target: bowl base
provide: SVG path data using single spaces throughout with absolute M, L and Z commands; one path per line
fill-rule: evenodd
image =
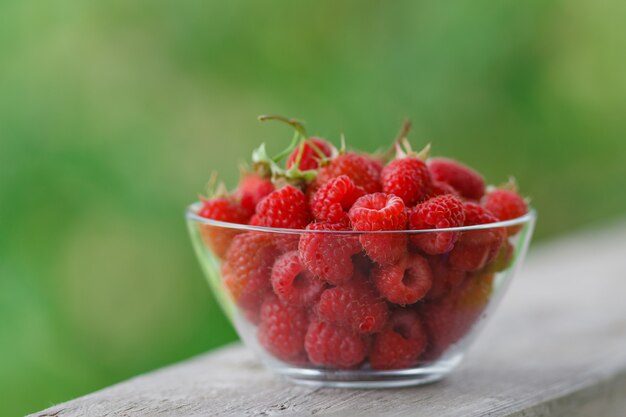
M 462 353 L 429 364 L 408 369 L 383 371 L 362 370 L 334 371 L 319 369 L 308 369 L 284 366 L 276 367 L 273 370 L 282 376 L 297 384 L 318 387 L 351 388 L 361 389 L 392 388 L 429 384 L 440 380 L 459 364 L 462 358 Z

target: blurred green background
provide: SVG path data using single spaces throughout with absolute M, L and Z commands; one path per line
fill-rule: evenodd
M 235 339 L 235 335 L 214 302 L 191 251 L 183 219 L 183 209 L 202 190 L 211 170 L 218 169 L 231 186 L 236 182 L 237 166 L 261 140 L 277 151 L 292 137 L 287 127 L 256 122 L 258 113 L 279 113 L 307 120 L 309 131 L 336 140 L 343 130 L 351 146 L 370 151 L 388 144 L 407 115 L 414 121 L 413 142 L 416 148 L 431 140 L 435 154 L 446 154 L 481 168 L 489 182 L 500 183 L 513 173 L 540 213 L 538 240 L 605 223 L 626 213 L 626 3 L 618 0 L 584 1 L 371 1 L 271 1 L 126 0 L 90 1 L 0 0 L 0 388 L 3 414 L 24 414 L 205 351 Z

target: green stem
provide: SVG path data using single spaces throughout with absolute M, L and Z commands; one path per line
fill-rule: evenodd
M 287 148 L 282 151 L 271 159 L 275 162 L 281 161 L 280 160 L 291 153 L 294 148 L 296 147 L 299 139 L 300 134 L 299 132 L 295 132 L 293 137 L 290 143 Z
M 291 126 L 305 138 L 308 138 L 306 131 L 302 123 L 296 119 L 289 118 L 279 115 L 260 115 L 257 120 L 262 121 L 273 120 L 282 122 L 287 124 Z
M 395 153 L 397 156 L 397 151 L 399 147 L 411 130 L 412 126 L 412 122 L 408 119 L 405 119 L 402 125 L 400 130 L 396 136 L 391 146 L 382 156 L 387 161 L 393 158 Z
M 314 151 L 318 156 L 319 158 L 324 159 L 328 157 L 314 142 L 313 140 L 309 139 L 307 139 L 306 142 Z
M 395 143 L 399 143 L 404 139 L 405 139 L 410 132 L 412 128 L 412 123 L 409 119 L 405 119 L 400 130 L 396 136 L 394 142 Z

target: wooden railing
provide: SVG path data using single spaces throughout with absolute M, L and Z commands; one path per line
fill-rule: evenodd
M 250 352 L 237 343 L 161 370 L 156 371 L 34 414 L 38 416 L 216 416 L 331 415 L 386 416 L 510 416 L 626 416 L 626 224 L 619 224 L 595 232 L 587 232 L 532 248 L 529 258 L 507 293 L 493 318 L 487 325 L 460 367 L 442 382 L 413 388 L 376 390 L 348 390 L 297 386 L 275 377 L 255 360 Z

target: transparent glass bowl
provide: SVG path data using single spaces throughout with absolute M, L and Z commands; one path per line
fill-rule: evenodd
M 439 380 L 460 363 L 464 352 L 495 307 L 511 279 L 523 262 L 536 220 L 534 211 L 514 220 L 484 225 L 416 231 L 370 232 L 277 229 L 220 222 L 197 216 L 197 203 L 189 207 L 186 216 L 193 245 L 201 265 L 216 298 L 246 345 L 274 372 L 303 384 L 343 387 L 392 387 L 422 384 Z M 426 254 L 423 248 L 442 248 L 442 242 L 455 242 L 446 253 L 435 255 Z M 378 258 L 384 265 L 371 261 L 371 257 Z

